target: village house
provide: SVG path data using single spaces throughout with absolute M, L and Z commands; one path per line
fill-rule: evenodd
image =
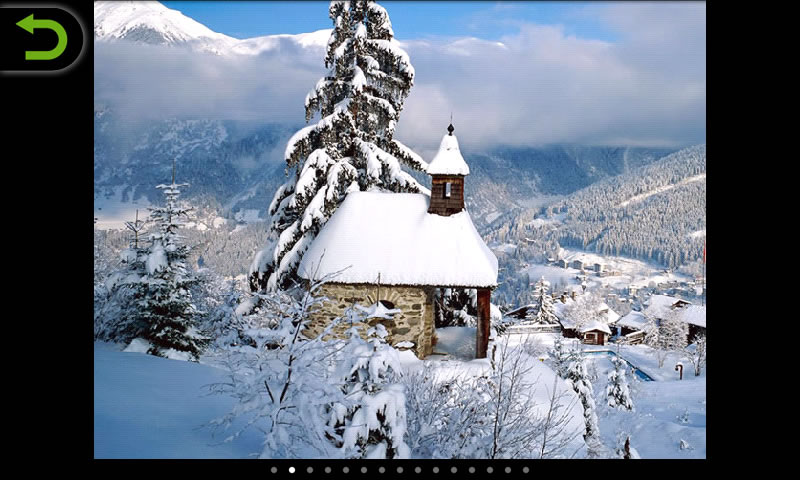
M 320 289 L 320 294 L 328 298 L 321 308 L 311 313 L 310 334 L 319 334 L 329 322 L 357 304 L 377 312 L 382 305 L 382 315 L 365 319 L 369 325 L 383 323 L 389 334 L 387 341 L 394 346 L 409 346 L 420 359 L 432 353 L 435 342 L 434 313 L 434 293 L 437 288 L 468 288 L 477 290 L 477 311 L 476 358 L 485 358 L 489 339 L 491 290 L 497 286 L 498 260 L 477 232 L 465 207 L 464 180 L 470 171 L 460 152 L 458 142 L 451 124 L 441 142 L 438 152 L 428 166 L 427 172 L 433 178 L 430 196 L 422 193 L 351 192 L 329 219 L 303 257 L 297 274 L 309 280 L 331 276 Z M 337 333 L 342 333 L 350 325 L 343 325 Z
M 619 329 L 619 334 L 624 337 L 641 340 L 649 319 L 655 319 L 657 323 L 668 315 L 677 315 L 678 319 L 688 325 L 687 343 L 692 343 L 698 334 L 705 334 L 706 328 L 705 307 L 692 304 L 684 300 L 675 297 L 664 295 L 652 295 L 643 311 L 632 311 L 617 322 Z
M 583 344 L 596 345 L 605 345 L 611 334 L 611 331 L 608 325 L 602 321 L 594 320 L 583 326 L 580 330 L 582 337 Z
M 604 265 L 599 263 L 595 263 L 594 266 L 594 268 L 595 272 L 599 274 L 603 272 L 604 270 Z
M 617 335 L 621 337 L 627 343 L 635 344 L 636 343 L 641 343 L 644 337 L 644 331 L 648 321 L 644 314 L 639 311 L 633 310 L 618 320 L 616 324 L 617 330 Z

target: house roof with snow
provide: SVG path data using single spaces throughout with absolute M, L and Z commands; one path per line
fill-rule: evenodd
M 450 133 L 443 136 L 438 152 L 428 166 L 427 173 L 431 175 L 469 175 L 469 168 L 461 154 L 456 136 L 452 134 L 453 128 L 452 123 L 448 128 Z
M 447 287 L 493 287 L 497 285 L 498 264 L 495 256 L 483 241 L 474 226 L 467 211 L 445 216 L 427 213 L 430 199 L 427 195 L 407 193 L 361 192 L 354 191 L 348 195 L 322 229 L 303 257 L 297 272 L 303 278 L 319 278 L 339 272 L 329 282 L 376 284 L 380 273 L 380 283 L 388 285 L 423 285 Z
M 690 305 L 684 308 L 681 317 L 682 320 L 687 323 L 705 328 L 706 326 L 706 310 L 704 306 Z
M 690 303 L 675 297 L 664 295 L 652 295 L 649 299 L 647 308 L 643 312 L 646 316 L 656 318 L 665 318 L 666 315 L 673 310 L 673 306 L 677 303 L 686 304 Z
M 612 324 L 618 321 L 621 316 L 618 314 L 605 303 L 601 303 L 597 310 L 601 313 L 601 317 L 603 317 L 607 324 Z
M 630 328 L 636 330 L 642 330 L 647 325 L 648 321 L 644 314 L 638 311 L 632 310 L 631 312 L 624 316 L 617 322 L 617 326 Z
M 583 333 L 591 331 L 600 331 L 606 333 L 610 335 L 611 333 L 610 329 L 609 329 L 608 325 L 601 321 L 594 320 L 589 322 L 580 329 L 580 332 Z

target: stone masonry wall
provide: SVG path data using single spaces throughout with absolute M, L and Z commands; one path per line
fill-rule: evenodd
M 393 320 L 381 319 L 366 319 L 370 327 L 381 322 L 389 333 L 387 340 L 393 346 L 404 341 L 414 342 L 413 352 L 421 359 L 432 353 L 435 332 L 433 314 L 433 287 L 400 286 L 380 285 L 380 299 L 392 302 L 395 309 L 400 309 L 401 313 L 395 314 Z M 378 285 L 326 283 L 320 288 L 319 295 L 329 298 L 321 308 L 311 314 L 311 319 L 306 335 L 311 336 L 319 335 L 332 319 L 344 315 L 345 310 L 357 303 L 364 307 L 368 307 L 376 302 L 378 291 Z M 339 324 L 334 330 L 335 335 L 343 335 L 352 325 Z M 367 326 L 363 324 L 357 325 L 365 336 Z

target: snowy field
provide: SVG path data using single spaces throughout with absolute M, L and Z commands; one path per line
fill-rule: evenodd
M 232 399 L 221 395 L 208 395 L 207 385 L 225 380 L 225 371 L 209 365 L 210 359 L 202 359 L 200 364 L 155 357 L 140 353 L 121 352 L 119 346 L 97 342 L 94 351 L 94 418 L 95 458 L 246 458 L 261 450 L 261 437 L 254 428 L 230 443 L 221 443 L 222 436 L 215 437 L 204 425 L 230 411 L 234 404 Z M 648 346 L 623 346 L 618 354 L 656 380 L 648 382 L 634 380 L 629 376 L 635 407 L 633 412 L 612 411 L 606 406 L 605 391 L 607 372 L 612 367 L 607 354 L 590 354 L 586 356 L 589 373 L 598 375 L 593 383 L 600 432 L 605 445 L 613 449 L 620 444 L 620 431 L 631 436 L 631 444 L 642 458 L 706 458 L 706 392 L 705 371 L 697 378 L 687 363 L 683 381 L 673 369 L 679 358 L 672 354 L 660 369 Z M 427 365 L 442 379 L 482 375 L 491 368 L 488 359 L 472 359 L 475 346 L 475 328 L 451 327 L 437 330 L 438 342 L 429 358 L 421 362 L 409 352 L 401 353 L 401 363 L 407 372 Z M 566 399 L 577 398 L 562 379 L 557 379 L 545 360 L 555 337 L 551 334 L 509 336 L 509 347 L 517 348 L 527 341 L 524 351 L 526 365 L 530 367 L 526 380 L 536 384 L 532 397 L 535 411 L 543 408 L 554 380 L 558 391 L 566 393 Z M 585 456 L 585 449 L 580 435 L 569 448 L 577 459 Z M 576 409 L 570 428 L 582 428 L 582 413 Z M 585 351 L 617 349 L 613 347 L 583 346 Z

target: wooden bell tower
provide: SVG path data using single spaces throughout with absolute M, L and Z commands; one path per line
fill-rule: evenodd
M 447 129 L 449 133 L 443 137 L 439 152 L 430 164 L 428 171 L 432 178 L 431 196 L 428 213 L 447 216 L 460 212 L 465 209 L 464 186 L 464 180 L 469 170 L 460 153 L 457 139 L 453 134 L 454 128 L 451 122 Z

